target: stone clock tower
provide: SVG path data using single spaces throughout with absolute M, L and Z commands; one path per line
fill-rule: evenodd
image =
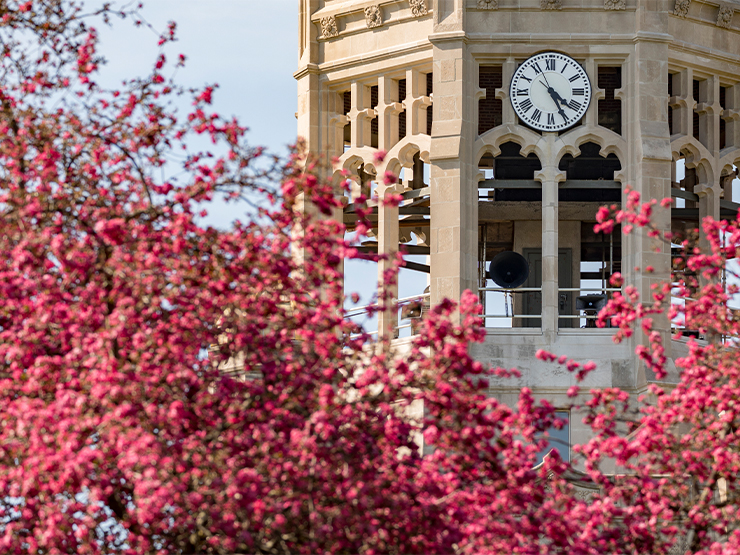
M 641 194 L 643 199 L 674 197 L 673 209 L 659 212 L 656 224 L 690 238 L 701 217 L 735 215 L 740 198 L 733 197 L 732 184 L 740 155 L 740 5 L 733 1 L 699 0 L 299 0 L 298 132 L 313 152 L 337 158 L 335 180 L 346 169 L 352 182 L 343 220 L 352 228 L 356 199 L 362 193 L 376 198 L 392 192 L 404 195 L 400 208 L 375 207 L 377 227 L 361 248 L 391 253 L 405 245 L 406 253 L 428 256 L 426 265 L 411 260 L 407 268 L 429 274 L 430 302 L 459 297 L 466 288 L 478 292 L 485 306 L 487 339 L 473 354 L 485 363 L 522 370 L 521 380 L 493 384 L 490 393 L 510 402 L 523 385 L 564 408 L 571 375 L 533 357 L 539 347 L 598 363 L 588 386 L 616 386 L 640 392 L 652 378 L 634 357 L 634 343 L 613 344 L 611 330 L 592 326 L 594 310 L 610 294 L 609 277 L 618 271 L 646 297 L 652 284 L 670 278 L 671 248 L 639 233 L 625 237 L 593 233 L 597 207 L 622 202 L 627 185 Z M 381 315 L 378 333 L 393 334 L 400 323 L 394 310 Z M 521 286 L 510 290 L 488 277 L 519 271 Z M 585 440 L 578 415 L 570 415 L 570 441 Z M 386 170 L 401 174 L 401 183 L 388 189 L 381 178 Z M 669 340 L 669 358 L 685 353 L 684 343 Z M 379 149 L 388 153 L 381 163 L 375 155 Z

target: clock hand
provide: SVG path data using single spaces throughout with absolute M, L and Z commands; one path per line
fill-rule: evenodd
M 551 86 L 547 85 L 541 81 L 539 81 L 542 85 L 546 87 L 549 95 L 550 95 L 554 103 L 559 114 L 560 114 L 564 121 L 567 121 L 567 119 L 560 103 L 567 106 L 567 104 L 562 98 Z
M 561 103 L 566 106 L 568 105 L 563 98 L 548 84 L 547 85 L 541 81 L 539 81 L 542 85 L 546 87 L 548 92 L 556 106 L 556 108 L 559 114 L 563 119 L 564 122 L 567 122 L 567 118 L 562 108 Z
M 561 116 L 562 117 L 564 122 L 567 122 L 567 119 L 565 114 L 561 106 L 558 106 L 558 112 Z
M 567 107 L 567 102 L 561 97 L 557 91 L 548 84 L 547 85 L 541 81 L 539 81 L 542 85 L 546 87 L 549 94 L 558 107 L 560 102 Z

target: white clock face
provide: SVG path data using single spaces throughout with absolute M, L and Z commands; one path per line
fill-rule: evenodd
M 566 129 L 577 123 L 583 116 L 590 103 L 592 93 L 590 81 L 585 71 L 579 63 L 566 55 L 554 52 L 548 52 L 535 55 L 526 60 L 515 72 L 510 85 L 510 96 L 513 107 L 519 118 L 528 125 L 540 131 L 558 131 Z

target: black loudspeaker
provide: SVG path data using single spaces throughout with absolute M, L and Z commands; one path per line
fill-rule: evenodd
M 495 256 L 489 266 L 487 273 L 487 278 L 491 280 L 499 286 L 506 289 L 513 289 L 522 285 L 527 279 L 529 275 L 529 266 L 527 261 L 522 255 L 512 251 L 504 251 Z
M 585 327 L 588 328 L 596 328 L 596 321 L 594 317 L 606 306 L 607 300 L 606 295 L 594 294 L 576 297 L 576 309 L 579 311 L 583 311 L 588 318 Z
M 594 315 L 606 306 L 607 299 L 606 295 L 591 294 L 593 295 L 589 295 L 576 297 L 576 309 L 586 311 L 587 314 L 591 313 Z

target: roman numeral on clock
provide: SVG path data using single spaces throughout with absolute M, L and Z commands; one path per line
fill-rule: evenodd
M 569 104 L 568 105 L 569 108 L 577 112 L 582 106 L 582 104 L 575 101 L 576 100 L 571 100 Z
M 550 71 L 554 71 L 556 68 L 556 62 L 555 58 L 550 58 L 545 60 L 546 68 L 546 70 Z
M 581 76 L 577 74 L 569 78 L 569 80 L 571 83 L 579 79 L 580 77 Z
M 520 103 L 519 106 L 525 113 L 530 109 L 533 105 L 530 99 L 526 99 Z
M 542 73 L 542 70 L 539 65 L 535 62 L 532 66 L 533 70 L 535 71 L 535 75 Z
M 529 96 L 529 90 L 527 89 L 517 89 L 517 96 Z
M 542 113 L 539 109 L 535 109 L 535 110 L 532 115 L 532 121 L 538 122 L 539 124 Z
M 572 90 L 572 94 L 575 96 L 584 96 L 585 92 L 585 89 L 581 88 L 576 88 Z
M 555 121 L 554 114 L 550 113 L 548 113 L 547 118 L 547 124 L 550 125 L 554 125 L 555 123 Z

